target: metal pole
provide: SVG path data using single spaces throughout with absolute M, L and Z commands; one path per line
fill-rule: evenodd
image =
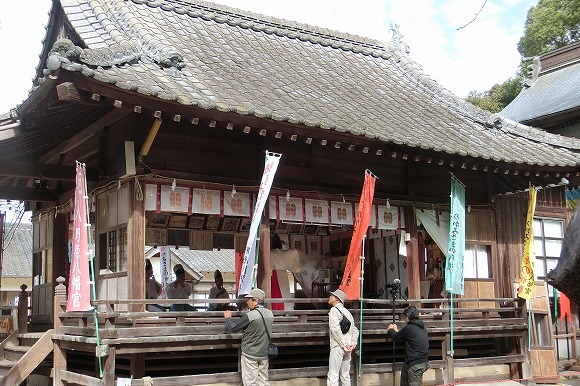
M 358 378 L 362 377 L 362 348 L 363 326 L 363 295 L 364 271 L 365 249 L 365 245 L 366 233 L 363 238 L 362 245 L 362 252 L 360 258 L 361 262 L 360 293 L 360 301 L 359 330 L 359 344 L 358 367 Z

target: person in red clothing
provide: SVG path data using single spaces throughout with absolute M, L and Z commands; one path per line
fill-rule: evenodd
M 403 341 L 405 345 L 404 363 L 401 372 L 401 386 L 421 386 L 422 382 L 423 374 L 428 367 L 428 351 L 429 347 L 428 334 L 423 321 L 419 319 L 419 314 L 417 308 L 411 306 L 404 309 L 403 315 L 407 325 L 399 331 L 397 325 L 393 323 L 388 325 L 387 334 L 395 341 Z

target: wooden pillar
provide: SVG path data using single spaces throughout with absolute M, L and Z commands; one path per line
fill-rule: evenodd
M 20 333 L 27 333 L 28 327 L 28 311 L 29 297 L 27 291 L 26 293 L 27 285 L 23 284 L 19 287 L 21 288 L 21 292 L 19 296 L 19 301 L 17 313 L 17 319 L 18 323 L 17 328 Z
M 455 383 L 454 376 L 454 362 L 453 357 L 450 352 L 451 346 L 451 339 L 450 334 L 446 334 L 443 342 L 442 343 L 442 351 L 443 358 L 446 363 L 446 370 L 444 373 L 444 383 L 453 385 Z
M 145 299 L 145 258 L 144 241 L 145 227 L 144 204 L 144 189 L 139 180 L 133 179 L 129 184 L 129 204 L 131 208 L 127 228 L 127 260 L 128 297 L 130 299 Z M 144 305 L 138 304 L 129 304 L 129 311 L 135 312 L 144 311 Z
M 145 353 L 135 353 L 130 355 L 130 373 L 134 378 L 139 379 L 145 377 Z
M 62 348 L 58 339 L 53 339 L 53 385 L 60 386 L 64 386 L 64 383 L 61 378 L 61 372 L 67 370 L 66 353 L 66 349 Z M 59 315 L 62 310 L 60 303 L 62 302 L 66 302 L 66 288 L 64 284 L 65 280 L 62 276 L 56 279 L 58 284 L 55 288 L 55 293 L 53 307 L 53 318 L 54 334 L 57 335 L 61 334 L 63 325 Z
M 524 354 L 524 359 L 521 365 L 521 379 L 531 379 L 533 376 L 531 365 L 531 358 L 528 345 L 529 335 L 528 336 L 529 328 L 518 339 L 518 343 L 520 354 Z M 527 314 L 528 313 L 527 306 L 527 302 L 523 299 L 518 297 L 518 306 L 521 307 L 520 317 L 523 317 L 528 323 Z M 527 383 L 535 384 L 535 382 L 523 381 Z
M 410 241 L 407 242 L 407 262 L 408 284 L 408 299 L 420 299 L 420 285 L 419 266 L 420 262 L 418 260 L 419 255 L 418 250 L 418 238 L 415 213 L 412 207 L 407 207 L 405 211 L 405 221 L 410 237 Z M 418 304 L 410 304 L 416 306 Z
M 105 357 L 105 361 L 103 371 L 103 377 L 100 385 L 107 386 L 115 386 L 115 371 L 116 351 L 116 347 L 109 347 L 109 354 Z

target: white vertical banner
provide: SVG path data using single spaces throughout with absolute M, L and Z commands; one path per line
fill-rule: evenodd
M 167 246 L 159 246 L 158 249 L 160 256 L 160 265 L 161 283 L 162 289 L 159 298 L 163 299 L 167 298 L 166 293 L 166 289 L 168 285 L 172 282 L 171 257 L 170 248 Z
M 253 274 L 255 262 L 255 245 L 258 228 L 261 222 L 261 218 L 264 207 L 268 199 L 269 194 L 281 155 L 277 153 L 271 153 L 266 150 L 265 165 L 264 170 L 258 193 L 254 210 L 247 242 L 244 252 L 244 258 L 241 270 L 239 282 L 239 289 L 238 294 L 243 295 L 248 294 L 252 288 Z

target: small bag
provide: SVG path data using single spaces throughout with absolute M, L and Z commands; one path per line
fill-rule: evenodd
M 342 333 L 345 334 L 350 330 L 351 324 L 350 320 L 345 316 L 343 314 L 343 316 L 339 324 Z
M 275 358 L 277 358 L 278 354 L 278 347 L 275 345 L 271 343 L 269 343 L 268 348 L 268 357 L 272 359 Z
M 278 348 L 275 344 L 271 343 L 271 340 L 265 320 L 261 312 L 258 309 L 258 312 L 262 318 L 267 336 L 268 336 L 269 343 L 268 348 L 268 357 L 271 359 L 277 358 L 278 354 Z

